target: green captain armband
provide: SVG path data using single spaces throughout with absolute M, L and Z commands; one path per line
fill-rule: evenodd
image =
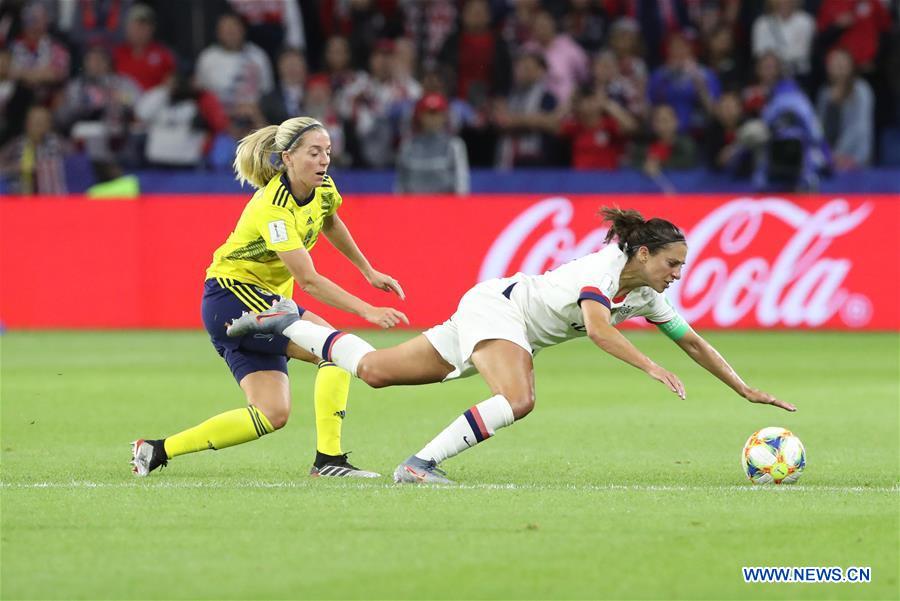
M 674 318 L 666 322 L 659 323 L 653 322 L 658 328 L 662 332 L 673 341 L 677 341 L 682 338 L 685 334 L 692 330 L 691 326 L 679 315 L 677 313 Z

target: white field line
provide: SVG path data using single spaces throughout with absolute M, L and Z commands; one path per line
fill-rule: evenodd
M 811 485 L 757 486 L 749 483 L 743 485 L 667 485 L 613 484 L 564 484 L 556 485 L 534 484 L 461 484 L 445 487 L 423 485 L 422 489 L 459 490 L 471 490 L 573 492 L 729 492 L 782 491 L 786 493 L 820 492 L 833 493 L 900 493 L 900 485 L 885 487 Z M 148 480 L 135 480 L 128 482 L 96 482 L 83 480 L 34 482 L 0 482 L 0 489 L 222 489 L 315 489 L 316 483 L 305 481 L 271 481 L 249 480 L 225 481 L 169 481 L 152 478 Z M 398 485 L 391 483 L 378 483 L 342 480 L 343 484 L 353 484 L 349 488 L 365 490 L 384 490 L 397 489 Z

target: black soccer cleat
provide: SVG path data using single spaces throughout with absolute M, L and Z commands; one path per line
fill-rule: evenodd
M 335 456 L 327 455 L 317 451 L 315 460 L 310 472 L 310 477 L 339 477 L 362 478 L 379 478 L 381 474 L 360 469 L 350 463 L 347 458 L 347 453 Z
M 139 477 L 145 477 L 152 471 L 158 468 L 167 466 L 168 459 L 164 446 L 164 440 L 150 440 L 138 439 L 132 443 L 132 472 Z

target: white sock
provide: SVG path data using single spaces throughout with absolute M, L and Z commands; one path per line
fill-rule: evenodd
M 300 320 L 283 329 L 283 334 L 300 347 L 325 360 L 332 362 L 356 376 L 358 365 L 363 356 L 375 350 L 370 344 L 357 336 L 330 328 L 321 326 L 305 320 Z
M 511 425 L 514 421 L 513 411 L 509 403 L 503 395 L 496 395 L 472 407 L 454 421 L 420 451 L 415 455 L 421 459 L 432 460 L 439 463 L 494 435 L 497 429 Z

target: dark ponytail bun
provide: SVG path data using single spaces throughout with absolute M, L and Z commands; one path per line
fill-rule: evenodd
M 644 246 L 653 254 L 663 247 L 672 243 L 685 241 L 685 236 L 679 228 L 667 220 L 656 218 L 645 220 L 637 210 L 625 210 L 617 208 L 602 207 L 599 213 L 603 221 L 611 224 L 604 241 L 608 244 L 615 238 L 620 249 L 630 257 L 637 251 L 639 247 Z

